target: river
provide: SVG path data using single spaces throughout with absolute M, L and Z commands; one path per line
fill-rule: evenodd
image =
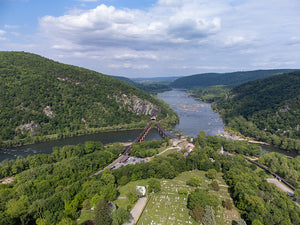
M 74 145 L 87 142 L 88 141 L 99 141 L 105 144 L 116 142 L 133 142 L 143 129 L 137 129 L 135 130 L 122 131 L 102 132 L 102 133 L 86 135 L 57 140 L 49 142 L 34 144 L 27 145 L 16 147 L 10 148 L 6 150 L 0 150 L 0 162 L 6 159 L 16 159 L 18 156 L 23 157 L 27 157 L 28 155 L 44 153 L 49 154 L 52 152 L 52 148 L 56 146 L 61 147 L 65 145 Z M 161 137 L 155 129 L 151 129 L 145 139 L 147 141 L 155 139 L 161 139 Z
M 224 124 L 219 115 L 210 108 L 210 104 L 196 100 L 190 97 L 183 90 L 172 90 L 156 95 L 169 104 L 178 114 L 180 118 L 180 122 L 173 128 L 176 130 L 181 130 L 183 134 L 188 135 L 192 137 L 196 137 L 200 130 L 204 130 L 209 135 L 217 135 L 218 132 L 224 132 L 223 128 Z M 43 153 L 50 154 L 54 146 L 60 147 L 66 145 L 83 143 L 87 141 L 99 141 L 105 144 L 116 142 L 133 142 L 141 131 L 142 130 L 130 130 L 128 131 L 123 131 L 105 132 L 96 134 L 74 137 L 43 143 L 29 145 L 11 148 L 4 151 L 0 151 L 0 162 L 6 159 L 16 159 L 18 156 L 25 157 L 29 155 Z M 264 152 L 271 152 L 275 151 L 290 156 L 294 157 L 295 153 L 285 151 L 269 146 L 262 146 Z M 156 129 L 151 129 L 145 140 L 159 139 L 161 138 Z
M 210 108 L 210 104 L 191 98 L 185 91 L 173 89 L 173 90 L 158 94 L 157 96 L 162 99 L 166 102 L 176 111 L 180 118 L 180 122 L 176 125 L 174 129 L 183 131 L 182 133 L 192 137 L 195 137 L 201 130 L 205 131 L 207 135 L 218 135 L 218 133 L 224 132 L 223 126 L 225 125 L 219 115 Z M 275 146 L 260 145 L 262 148 L 262 153 L 276 152 L 292 157 L 299 155 L 294 152 L 288 152 L 284 150 L 274 147 Z
M 181 130 L 183 134 L 185 134 L 191 137 L 196 137 L 200 130 L 204 130 L 207 135 L 217 135 L 218 132 L 224 132 L 223 128 L 224 124 L 221 119 L 219 115 L 210 108 L 210 104 L 199 101 L 192 98 L 188 96 L 187 92 L 180 90 L 173 90 L 162 93 L 159 93 L 157 96 L 169 104 L 172 108 L 172 109 L 176 111 L 180 118 L 179 124 L 174 127 L 175 130 Z

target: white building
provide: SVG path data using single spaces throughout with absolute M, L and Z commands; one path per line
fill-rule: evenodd
M 136 189 L 142 196 L 145 196 L 146 194 L 146 188 L 143 186 L 137 186 Z

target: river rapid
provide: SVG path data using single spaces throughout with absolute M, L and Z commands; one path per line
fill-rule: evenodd
M 170 105 L 178 114 L 180 118 L 180 122 L 173 128 L 176 130 L 180 130 L 182 133 L 192 137 L 196 137 L 200 130 L 204 130 L 209 135 L 216 135 L 225 131 L 223 128 L 224 124 L 219 115 L 210 108 L 210 104 L 199 101 L 192 98 L 183 90 L 172 90 L 156 95 Z M 42 143 L 10 148 L 4 151 L 0 151 L 0 162 L 6 159 L 15 159 L 18 157 L 27 157 L 28 155 L 44 153 L 49 154 L 52 152 L 52 148 L 56 146 L 60 147 L 66 145 L 71 145 L 83 143 L 87 141 L 99 141 L 105 144 L 116 142 L 133 142 L 142 130 L 130 130 L 128 131 L 121 131 L 105 132 L 96 134 L 74 137 Z M 262 146 L 264 152 L 271 152 L 275 151 L 293 157 L 297 155 L 291 152 L 287 152 L 271 146 Z M 162 139 L 155 129 L 151 129 L 145 140 Z

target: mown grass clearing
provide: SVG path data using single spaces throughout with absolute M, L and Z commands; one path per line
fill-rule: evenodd
M 83 225 L 87 222 L 86 221 L 93 219 L 94 215 L 94 211 L 92 210 L 83 210 L 85 209 L 81 210 L 81 214 L 79 218 L 77 220 L 77 224 L 79 225 Z

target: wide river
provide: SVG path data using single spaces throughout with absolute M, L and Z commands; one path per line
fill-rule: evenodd
M 183 134 L 193 137 L 197 136 L 200 130 L 204 130 L 209 135 L 216 135 L 220 132 L 224 132 L 223 128 L 224 124 L 218 114 L 211 109 L 209 104 L 190 98 L 183 90 L 173 90 L 158 94 L 158 97 L 162 99 L 170 105 L 178 114 L 180 118 L 180 122 L 173 128 L 176 130 L 181 130 Z M 142 130 L 131 130 L 129 131 L 106 132 L 97 134 L 74 137 L 43 143 L 29 145 L 11 148 L 4 151 L 0 150 L 0 162 L 6 159 L 16 159 L 18 156 L 25 157 L 29 155 L 43 153 L 51 154 L 53 146 L 58 146 L 60 147 L 66 145 L 83 143 L 87 141 L 100 141 L 104 144 L 115 142 L 133 142 L 141 131 Z M 295 156 L 295 154 L 286 152 L 276 148 L 262 146 L 264 152 L 276 151 L 291 156 Z M 159 139 L 161 138 L 155 129 L 151 129 L 145 140 Z

